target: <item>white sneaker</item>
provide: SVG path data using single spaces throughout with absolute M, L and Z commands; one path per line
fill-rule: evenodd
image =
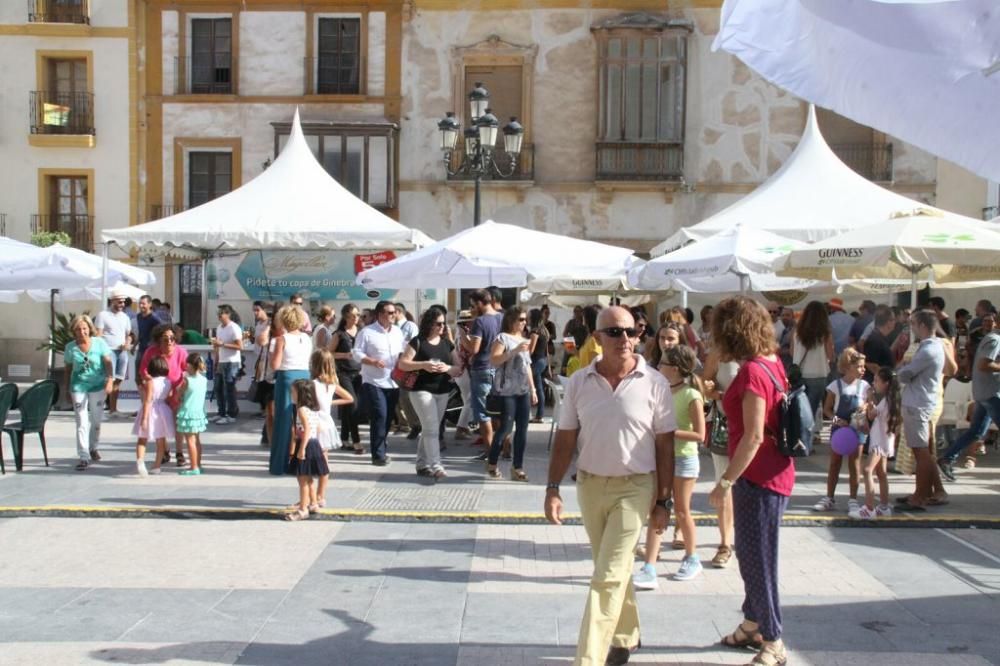
M 859 511 L 861 505 L 859 503 L 856 498 L 848 498 L 848 516 Z
M 144 461 L 140 460 L 136 462 L 136 466 L 137 474 L 141 477 L 148 477 L 148 472 Z
M 160 467 L 153 467 L 147 472 L 151 475 L 157 475 L 161 474 L 162 468 Z
M 213 419 L 212 422 L 217 425 L 221 425 L 226 423 L 227 418 L 226 416 L 222 416 L 220 415 Z
M 225 417 L 225 419 L 221 421 L 220 422 L 221 425 L 230 425 L 236 422 L 236 419 L 233 417 Z
M 813 511 L 819 512 L 832 511 L 835 507 L 835 500 L 831 497 L 822 497 L 813 507 Z
M 633 575 L 633 584 L 637 589 L 650 590 L 658 589 L 658 582 L 655 568 L 649 564 L 643 564 L 639 571 Z
M 878 517 L 892 517 L 893 513 L 892 507 L 888 505 L 878 505 L 875 510 L 875 515 Z
M 862 505 L 855 510 L 850 511 L 848 515 L 851 519 L 860 520 L 873 520 L 876 516 L 876 511 L 868 508 L 867 505 Z

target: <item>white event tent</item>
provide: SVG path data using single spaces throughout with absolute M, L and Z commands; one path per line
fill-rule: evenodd
M 581 287 L 590 287 L 589 282 L 604 284 L 608 281 L 619 284 L 638 260 L 630 249 L 554 234 L 489 220 L 481 224 L 359 274 L 357 283 L 369 287 L 404 288 L 464 288 L 494 285 L 501 287 L 532 287 L 532 280 L 547 281 L 558 279 L 576 280 Z
M 222 197 L 169 217 L 136 226 L 105 231 L 102 235 L 105 243 L 145 253 L 200 257 L 216 252 L 229 251 L 296 249 L 395 249 L 410 250 L 434 242 L 422 232 L 405 227 L 353 195 L 328 174 L 312 153 L 304 137 L 296 110 L 288 140 L 275 162 L 256 178 Z
M 658 256 L 735 226 L 766 231 L 785 237 L 806 242 L 815 242 L 852 229 L 863 227 L 888 218 L 896 211 L 911 209 L 918 205 L 914 200 L 881 187 L 858 174 L 840 160 L 825 141 L 818 126 L 814 109 L 810 104 L 806 126 L 798 146 L 777 172 L 755 190 L 727 208 L 697 224 L 681 229 L 651 250 L 651 256 Z

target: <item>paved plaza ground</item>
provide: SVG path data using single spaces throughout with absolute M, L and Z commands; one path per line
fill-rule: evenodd
M 250 416 L 206 434 L 206 475 L 192 479 L 171 473 L 145 479 L 135 477 L 130 421 L 105 423 L 103 461 L 82 474 L 73 470 L 72 415 L 58 412 L 48 426 L 51 467 L 43 466 L 39 444 L 29 439 L 24 472 L 15 473 L 6 441 L 7 471 L 0 484 L 0 664 L 74 664 L 87 663 L 536 665 L 570 663 L 591 568 L 584 530 L 576 524 L 557 527 L 540 524 L 549 425 L 533 426 L 527 470 L 532 482 L 486 481 L 469 442 L 448 442 L 446 464 L 452 476 L 436 484 L 413 474 L 414 444 L 396 435 L 390 445 L 394 461 L 386 468 L 371 467 L 366 458 L 335 452 L 328 510 L 318 519 L 291 525 L 272 515 L 295 498 L 295 481 L 266 475 L 266 451 L 256 443 L 261 421 Z M 951 505 L 871 527 L 816 523 L 810 508 L 822 489 L 827 459 L 822 451 L 802 464 L 782 543 L 782 587 L 786 637 L 794 664 L 976 665 L 1000 663 L 1000 531 L 993 530 L 1000 483 L 996 451 L 949 488 Z M 681 553 L 663 550 L 659 591 L 640 593 L 644 647 L 632 660 L 644 664 L 742 664 L 753 656 L 715 646 L 738 622 L 742 586 L 736 569 L 708 570 L 694 582 L 672 582 Z M 706 513 L 711 462 L 705 457 L 694 509 Z M 708 560 L 717 542 L 717 529 L 707 523 L 699 527 L 700 553 Z M 893 475 L 894 495 L 908 492 L 913 482 Z M 570 511 L 577 510 L 571 482 L 563 493 Z

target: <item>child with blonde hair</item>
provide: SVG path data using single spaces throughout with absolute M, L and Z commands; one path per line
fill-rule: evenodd
M 354 403 L 353 395 L 339 384 L 332 353 L 327 348 L 314 350 L 310 358 L 310 374 L 313 382 L 318 405 L 317 439 L 325 456 L 339 440 L 337 428 L 332 415 L 333 408 Z M 315 509 L 325 507 L 325 496 L 329 475 L 319 477 Z

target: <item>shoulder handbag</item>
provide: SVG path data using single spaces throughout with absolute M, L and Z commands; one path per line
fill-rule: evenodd
M 708 447 L 711 453 L 717 455 L 728 456 L 728 439 L 729 435 L 727 417 L 723 414 L 719 402 L 715 400 L 714 411 L 714 415 L 709 436 Z
M 795 387 L 800 386 L 803 382 L 802 371 L 802 367 L 811 349 L 807 349 L 798 363 L 794 362 L 794 356 L 791 364 L 789 366 L 786 375 L 790 386 Z
M 418 372 L 414 371 L 405 371 L 400 368 L 397 359 L 397 364 L 393 369 L 390 375 L 391 379 L 397 383 L 402 389 L 412 390 L 417 380 Z

